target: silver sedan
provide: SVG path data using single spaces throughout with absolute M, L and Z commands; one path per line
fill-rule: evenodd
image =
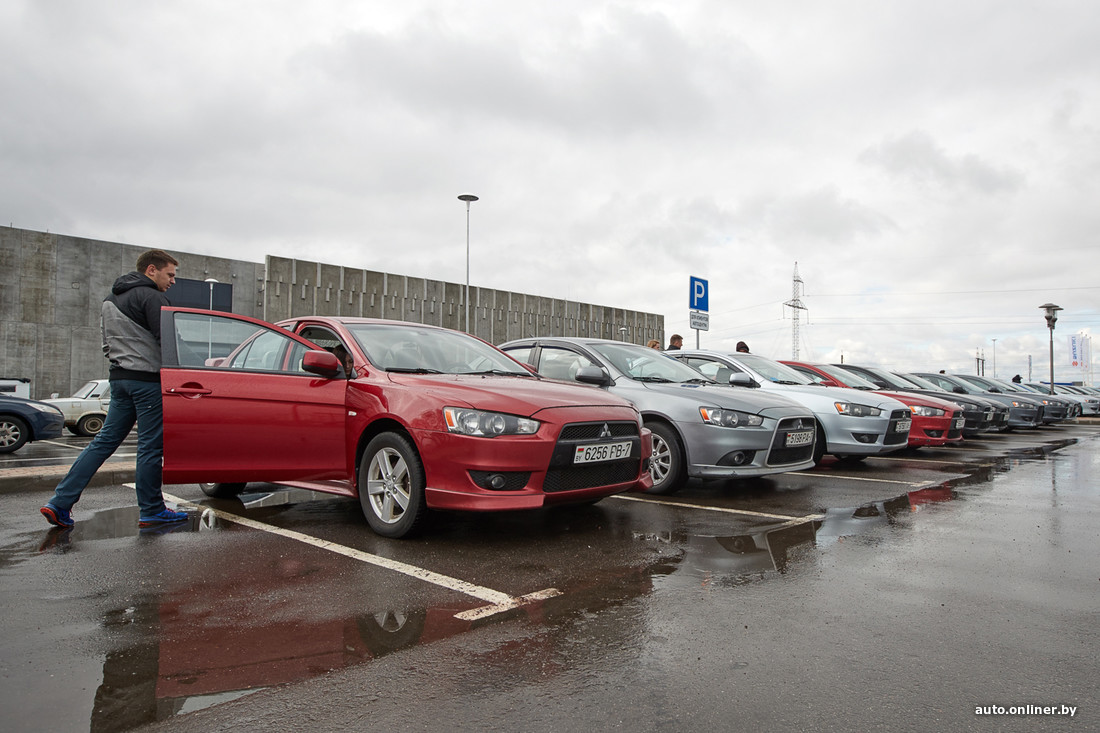
M 632 401 L 641 412 L 645 426 L 653 433 L 653 453 L 651 464 L 654 486 L 650 493 L 668 493 L 679 489 L 685 477 L 724 479 L 757 476 L 809 468 L 813 465 L 815 426 L 812 413 L 797 402 L 780 395 L 731 390 L 658 350 L 618 341 L 582 338 L 534 338 L 508 342 L 499 347 L 521 362 L 534 366 L 542 376 L 591 384 Z

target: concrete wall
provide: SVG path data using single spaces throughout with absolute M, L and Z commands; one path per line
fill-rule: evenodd
M 0 226 L 0 378 L 30 377 L 32 398 L 46 398 L 54 391 L 66 396 L 89 379 L 106 377 L 108 363 L 102 356 L 99 323 L 100 304 L 118 275 L 133 270 L 139 253 L 160 246 L 180 260 L 177 276 L 201 282 L 209 277 L 233 286 L 232 311 L 272 322 L 293 316 L 315 314 L 382 318 L 427 323 L 464 331 L 466 310 L 465 285 L 268 255 L 263 264 L 194 254 L 165 245 L 135 246 Z M 470 331 L 493 344 L 535 335 L 559 335 L 621 339 L 640 344 L 653 337 L 664 343 L 663 315 L 470 286 Z

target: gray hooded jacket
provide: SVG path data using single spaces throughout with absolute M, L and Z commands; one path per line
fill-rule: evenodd
M 160 382 L 160 311 L 162 306 L 169 305 L 167 298 L 150 278 L 136 271 L 119 277 L 114 283 L 111 294 L 103 302 L 101 309 L 101 322 L 104 352 L 110 363 L 109 376 L 110 380 L 125 379 Z

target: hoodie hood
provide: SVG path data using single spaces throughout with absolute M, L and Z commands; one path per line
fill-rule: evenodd
M 138 271 L 134 271 L 118 277 L 112 286 L 112 294 L 119 295 L 132 289 L 142 287 L 148 287 L 157 290 L 156 283 L 148 277 Z

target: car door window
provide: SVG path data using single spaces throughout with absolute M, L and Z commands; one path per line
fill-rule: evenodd
M 260 327 L 252 323 L 223 317 L 181 312 L 175 315 L 175 339 L 179 366 L 258 371 L 305 373 L 302 367 L 302 358 L 308 349 L 281 329 Z
M 593 361 L 584 355 L 574 351 L 557 347 L 550 347 L 544 346 L 541 350 L 538 368 L 539 373 L 549 378 L 565 380 L 575 380 L 577 372 L 582 366 L 594 365 Z
M 533 346 L 522 346 L 506 350 L 506 353 L 511 357 L 519 362 L 533 365 L 532 356 Z

